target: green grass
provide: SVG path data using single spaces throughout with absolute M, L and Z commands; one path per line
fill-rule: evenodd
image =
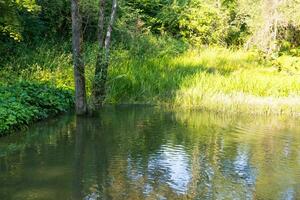
M 200 50 L 191 50 L 178 56 L 170 57 L 150 58 L 141 62 L 138 60 L 131 59 L 124 62 L 114 63 L 111 72 L 112 80 L 110 84 L 107 102 L 120 103 L 120 102 L 133 103 L 139 102 L 140 103 L 167 104 L 175 107 L 208 109 L 209 110 L 231 112 L 240 112 L 270 114 L 270 113 L 296 115 L 300 114 L 300 71 L 295 69 L 293 65 L 284 63 L 280 63 L 280 59 L 276 60 L 276 65 L 272 62 L 263 59 L 257 52 L 235 51 L 222 48 L 209 48 Z M 300 61 L 300 59 L 292 57 L 295 60 Z M 115 80 L 114 77 L 120 77 Z
M 286 55 L 280 57 L 274 60 L 265 59 L 263 55 L 255 51 L 233 50 L 217 47 L 204 47 L 200 49 L 191 49 L 187 50 L 184 44 L 175 40 L 150 37 L 135 40 L 125 48 L 120 45 L 112 51 L 106 102 L 110 104 L 129 103 L 143 103 L 169 106 L 174 108 L 195 109 L 202 109 L 226 112 L 240 113 L 300 115 L 300 58 Z M 12 66 L 19 66 L 14 76 L 19 78 L 40 81 L 47 81 L 58 87 L 73 89 L 73 70 L 69 44 L 67 42 L 57 45 L 45 43 L 33 51 L 26 52 L 24 56 L 22 52 L 12 60 L 5 64 L 6 69 Z M 93 76 L 93 71 L 97 50 L 96 44 L 88 44 L 85 48 L 85 57 L 88 91 L 90 95 Z M 0 73 L 12 76 L 13 72 L 2 71 Z

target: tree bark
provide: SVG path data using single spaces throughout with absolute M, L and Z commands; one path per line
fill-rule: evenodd
M 98 25 L 99 29 L 98 36 L 98 40 L 99 50 L 97 58 L 93 88 L 93 103 L 95 107 L 98 107 L 102 105 L 104 101 L 106 92 L 105 90 L 106 88 L 107 74 L 109 63 L 109 53 L 110 47 L 111 37 L 113 26 L 115 19 L 117 7 L 117 0 L 113 0 L 111 14 L 104 42 L 104 45 L 103 43 L 104 29 L 103 31 L 104 23 L 104 12 L 105 0 L 100 0 L 100 4 L 99 21 Z
M 87 113 L 86 89 L 85 86 L 85 72 L 84 63 L 82 57 L 82 42 L 81 17 L 79 11 L 79 0 L 71 0 L 71 4 L 72 26 L 72 40 L 73 56 L 74 72 L 75 88 L 75 92 L 76 114 L 78 115 L 82 115 Z
M 112 10 L 110 20 L 108 27 L 106 36 L 105 40 L 105 44 L 106 54 L 110 53 L 109 52 L 110 45 L 111 39 L 111 35 L 113 26 L 115 19 L 117 7 L 117 0 L 113 0 L 112 6 Z
M 106 1 L 104 0 L 99 0 L 99 13 L 98 30 L 98 42 L 99 48 L 102 48 L 103 46 L 103 41 L 104 37 L 103 39 L 104 31 L 104 23 L 105 11 L 105 7 Z
M 99 11 L 98 30 L 98 48 L 99 48 L 96 62 L 94 79 L 93 88 L 93 92 L 92 90 L 93 96 L 93 107 L 98 107 L 102 104 L 100 98 L 101 100 L 101 96 L 103 96 L 101 86 L 102 85 L 101 81 L 102 67 L 102 63 L 104 60 L 104 45 L 103 47 L 104 41 L 104 27 L 105 7 L 105 0 L 99 0 Z

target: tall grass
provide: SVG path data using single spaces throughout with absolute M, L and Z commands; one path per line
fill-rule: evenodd
M 120 77 L 116 80 L 113 80 L 110 84 L 107 102 L 124 102 L 133 103 L 138 102 L 142 103 L 144 102 L 156 104 L 166 103 L 175 107 L 208 109 L 217 111 L 234 112 L 261 113 L 270 114 L 270 113 L 299 115 L 300 111 L 300 77 L 297 70 L 290 74 L 291 65 L 283 63 L 275 65 L 273 61 L 264 60 L 258 52 L 236 51 L 220 48 L 207 48 L 198 50 L 190 50 L 185 53 L 172 57 L 168 56 L 148 59 L 141 62 L 137 59 L 129 59 L 125 62 L 115 63 L 111 70 L 111 77 Z M 287 70 L 279 70 L 283 68 Z
M 204 109 L 229 112 L 299 115 L 300 111 L 300 72 L 299 68 L 300 58 L 285 55 L 275 60 L 267 60 L 257 51 L 232 50 L 218 47 L 207 47 L 199 49 L 192 49 L 186 50 L 186 46 L 182 43 L 173 39 L 157 38 L 150 36 L 144 36 L 134 40 L 128 45 L 119 45 L 112 51 L 107 92 L 106 103 L 143 103 L 161 105 L 167 105 L 175 108 L 198 109 Z M 50 82 L 58 87 L 73 88 L 73 71 L 69 43 L 65 42 L 59 45 L 50 45 L 46 43 L 34 50 L 16 56 L 14 60 L 5 64 L 5 68 L 13 70 L 18 65 L 16 77 L 24 79 L 31 79 Z M 90 94 L 91 83 L 93 79 L 93 72 L 97 50 L 96 44 L 88 44 L 85 48 L 85 58 L 88 90 Z M 0 74 L 11 74 L 3 70 Z

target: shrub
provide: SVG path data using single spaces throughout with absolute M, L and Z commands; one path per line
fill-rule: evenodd
M 10 131 L 23 127 L 25 127 L 32 122 L 38 120 L 43 119 L 51 115 L 54 115 L 68 110 L 73 104 L 73 96 L 71 92 L 65 90 L 59 89 L 52 87 L 45 83 L 20 82 L 13 85 L 7 86 L 0 86 L 0 135 L 4 135 Z
M 227 35 L 228 29 L 228 14 L 217 7 L 213 5 L 208 3 L 204 3 L 204 1 L 200 0 L 193 0 L 185 9 L 182 13 L 182 15 L 180 18 L 179 23 L 182 36 L 187 39 L 193 44 L 225 44 L 225 40 Z

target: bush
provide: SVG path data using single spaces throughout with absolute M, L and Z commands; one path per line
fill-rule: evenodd
M 64 90 L 55 88 L 43 83 L 20 82 L 13 85 L 7 86 L 0 86 L 0 135 L 3 135 L 13 130 L 23 127 L 25 127 L 32 122 L 35 121 L 46 118 L 46 117 L 67 111 L 73 104 L 73 96 L 71 92 Z
M 204 3 L 204 1 L 200 0 L 193 0 L 183 11 L 179 21 L 180 29 L 182 36 L 187 39 L 193 44 L 221 44 L 221 45 L 225 44 L 225 40 L 228 33 L 228 27 L 229 29 L 228 22 L 229 18 L 227 13 L 218 8 L 213 5 L 208 3 Z

